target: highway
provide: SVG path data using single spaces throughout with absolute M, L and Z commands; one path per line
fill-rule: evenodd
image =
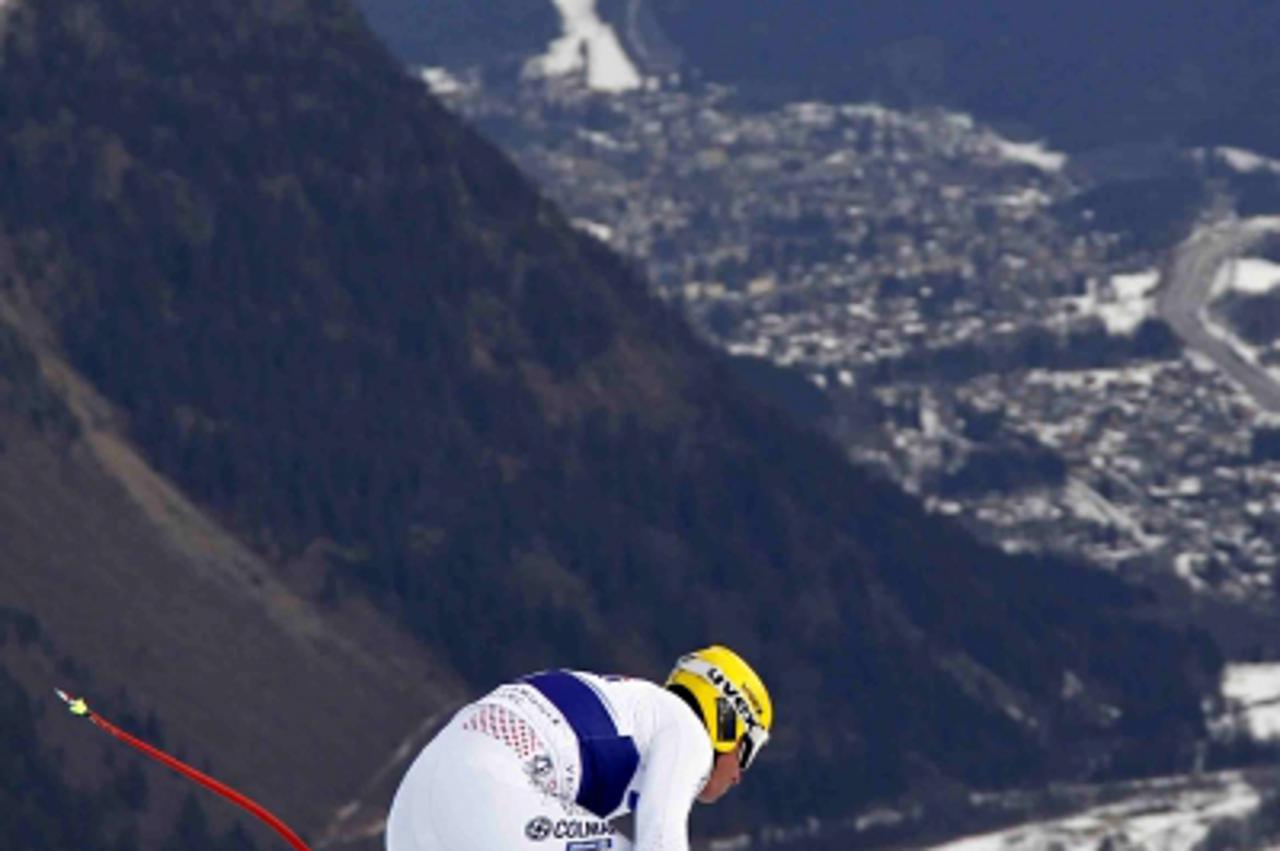
M 1199 230 L 1176 248 L 1156 294 L 1157 310 L 1189 348 L 1205 355 L 1221 370 L 1250 393 L 1259 405 L 1268 412 L 1280 413 L 1280 382 L 1263 368 L 1247 360 L 1227 341 L 1213 333 L 1206 325 L 1205 308 L 1211 295 L 1213 282 L 1223 266 L 1268 231 L 1264 227 L 1244 221 L 1230 221 Z

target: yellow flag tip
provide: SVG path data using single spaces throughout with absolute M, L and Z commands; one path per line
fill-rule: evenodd
M 55 689 L 55 692 L 62 701 L 67 704 L 68 709 L 73 715 L 85 716 L 90 712 L 87 704 L 83 699 L 70 697 L 66 692 L 60 689 Z

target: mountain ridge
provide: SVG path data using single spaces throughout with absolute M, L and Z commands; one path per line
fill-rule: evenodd
M 1276 8 L 1244 0 L 1224 4 L 1195 0 L 1161 3 L 1147 0 L 1118 11 L 1104 2 L 1029 5 L 1002 0 L 972 0 L 963 4 L 869 2 L 851 6 L 828 0 L 759 3 L 744 11 L 730 1 L 698 3 L 687 0 L 599 0 L 596 12 L 614 29 L 644 74 L 702 78 L 735 87 L 744 104 L 810 99 L 838 102 L 871 101 L 901 108 L 940 106 L 971 112 L 1016 137 L 1048 138 L 1053 146 L 1076 153 L 1124 148 L 1128 144 L 1236 145 L 1273 154 L 1280 152 L 1280 130 L 1266 108 L 1265 93 L 1275 90 L 1280 68 L 1271 60 L 1265 34 L 1277 30 Z M 437 0 L 425 5 L 398 0 L 360 0 L 362 10 L 402 60 L 416 65 L 479 68 L 508 80 L 559 33 L 553 2 L 510 4 L 477 15 L 464 0 Z M 525 27 L 510 26 L 518 4 Z

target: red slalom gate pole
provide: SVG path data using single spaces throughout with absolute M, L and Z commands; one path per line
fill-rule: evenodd
M 270 826 L 274 830 L 297 851 L 312 851 L 301 838 L 281 820 L 261 805 L 234 789 L 188 765 L 165 752 L 125 732 L 90 709 L 83 699 L 71 697 L 59 689 L 55 692 L 66 704 L 71 714 L 86 718 L 97 727 L 110 735 L 237 805 Z

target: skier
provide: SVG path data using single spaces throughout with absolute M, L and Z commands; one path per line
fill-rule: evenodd
M 679 658 L 664 687 L 642 680 L 565 670 L 544 671 L 501 686 L 460 711 L 417 757 L 395 795 L 386 827 L 386 851 L 627 851 L 688 851 L 687 820 L 694 800 L 711 804 L 738 782 L 768 739 L 773 715 L 770 697 L 758 675 L 736 654 L 723 646 L 711 646 Z M 634 846 L 617 832 L 611 820 L 635 812 Z

